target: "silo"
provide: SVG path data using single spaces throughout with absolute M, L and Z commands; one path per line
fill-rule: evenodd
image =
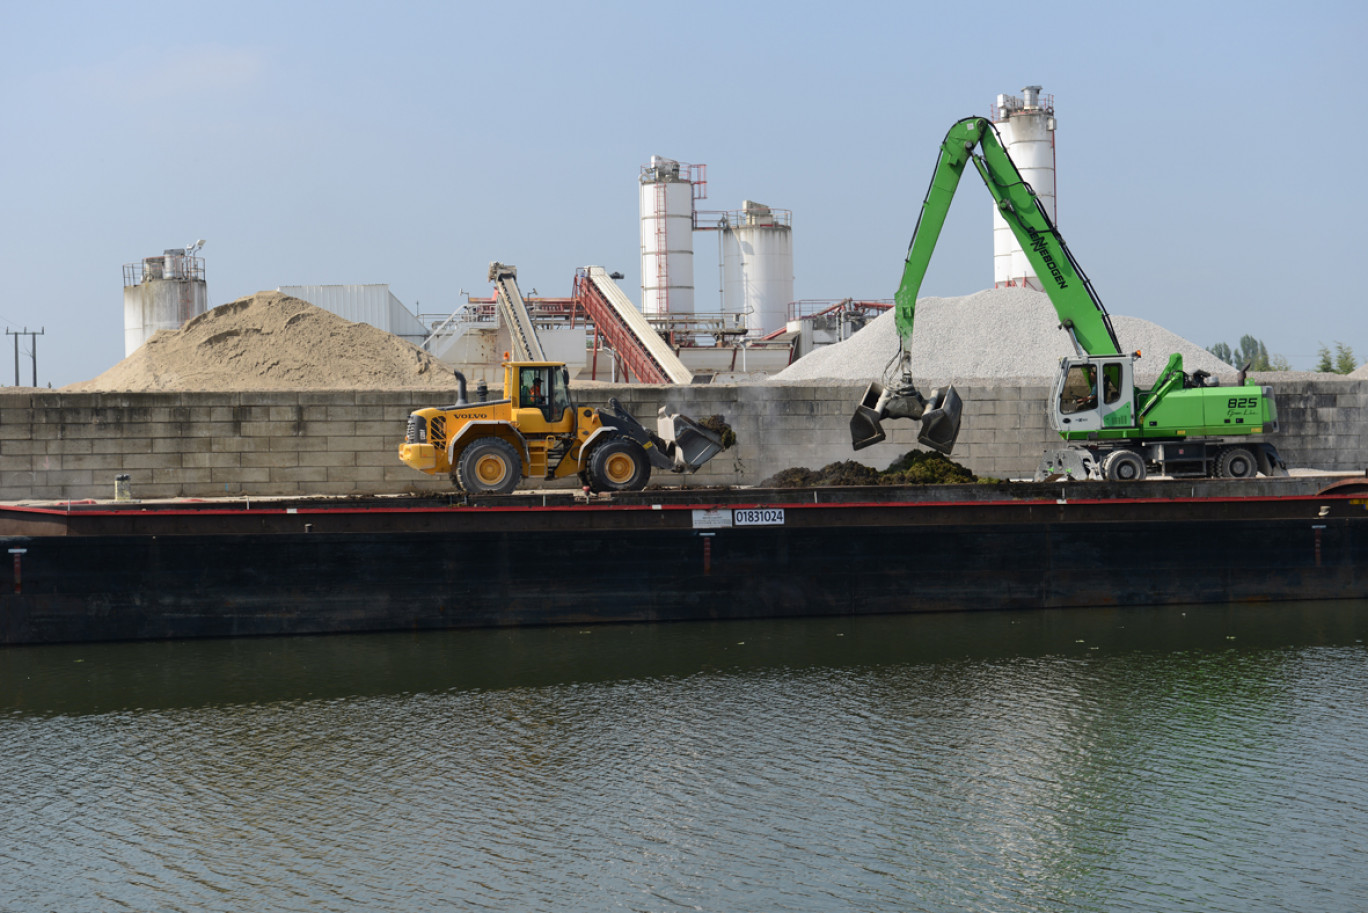
M 144 258 L 141 263 L 124 264 L 125 357 L 130 355 L 159 330 L 175 330 L 207 310 L 207 287 L 205 279 L 203 258 L 194 256 L 204 241 L 188 247 L 165 250 L 162 255 Z
M 653 155 L 650 164 L 642 167 L 639 180 L 641 228 L 642 276 L 642 311 L 649 315 L 691 315 L 694 311 L 693 252 L 692 238 L 695 191 L 694 172 L 704 166 L 694 166 Z
M 788 210 L 774 210 L 766 205 L 744 200 L 742 211 L 728 213 L 723 229 L 723 313 L 744 315 L 744 321 L 750 335 L 760 335 L 786 326 L 788 305 L 793 299 L 793 257 L 791 223 L 792 213 Z
M 1055 122 L 1053 96 L 1041 94 L 1041 86 L 1029 86 L 1022 89 L 1022 97 L 999 95 L 993 110 L 993 121 L 1006 148 L 1024 179 L 1034 190 L 1052 221 L 1056 220 L 1055 173 Z M 1028 287 L 1041 290 L 1041 285 L 1010 229 L 994 206 L 994 287 Z

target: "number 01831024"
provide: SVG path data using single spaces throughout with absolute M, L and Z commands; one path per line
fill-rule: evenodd
M 784 525 L 785 521 L 783 508 L 749 508 L 734 510 L 733 518 L 735 526 Z

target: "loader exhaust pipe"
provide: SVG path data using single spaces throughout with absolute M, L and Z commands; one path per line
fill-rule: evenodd
M 962 408 L 962 401 L 953 385 L 932 390 L 930 397 L 924 397 L 918 392 L 909 375 L 904 375 L 894 387 L 886 387 L 877 381 L 870 384 L 850 421 L 853 450 L 859 450 L 886 440 L 886 434 L 880 421 L 885 418 L 900 418 L 921 419 L 922 425 L 918 442 L 945 455 L 952 451 L 960 429 Z

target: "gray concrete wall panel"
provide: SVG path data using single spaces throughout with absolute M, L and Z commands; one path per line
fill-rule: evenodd
M 399 463 L 396 452 L 410 410 L 436 404 L 431 391 L 346 391 L 333 392 L 64 394 L 0 392 L 0 500 L 110 498 L 116 474 L 128 473 L 135 498 L 141 499 L 237 495 L 360 494 L 450 491 L 450 481 L 417 473 Z M 817 469 L 837 461 L 854 460 L 881 470 L 916 445 L 916 422 L 887 422 L 888 441 L 856 453 L 850 449 L 848 422 L 864 386 L 601 386 L 577 389 L 578 402 L 602 406 L 613 396 L 651 428 L 662 403 L 695 418 L 721 413 L 736 432 L 739 444 L 690 477 L 657 472 L 655 483 L 694 487 L 756 484 L 782 469 L 799 466 Z M 1368 465 L 1368 381 L 1329 377 L 1263 377 L 1259 380 L 1275 388 L 1281 432 L 1271 438 L 1290 466 L 1337 471 L 1363 471 Z M 970 383 L 959 388 L 964 400 L 963 428 L 953 458 L 981 475 L 999 478 L 1029 477 L 1042 451 L 1060 444 L 1047 422 L 1044 385 Z

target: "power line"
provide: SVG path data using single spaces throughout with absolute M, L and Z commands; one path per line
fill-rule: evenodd
M 15 331 L 6 329 L 6 335 L 13 335 L 15 339 L 15 386 L 18 387 L 20 382 L 19 357 L 19 336 L 28 334 L 31 338 L 32 374 L 32 386 L 37 388 L 36 369 L 36 335 L 45 335 L 45 327 L 37 331 L 28 331 L 26 325 L 23 331 Z

